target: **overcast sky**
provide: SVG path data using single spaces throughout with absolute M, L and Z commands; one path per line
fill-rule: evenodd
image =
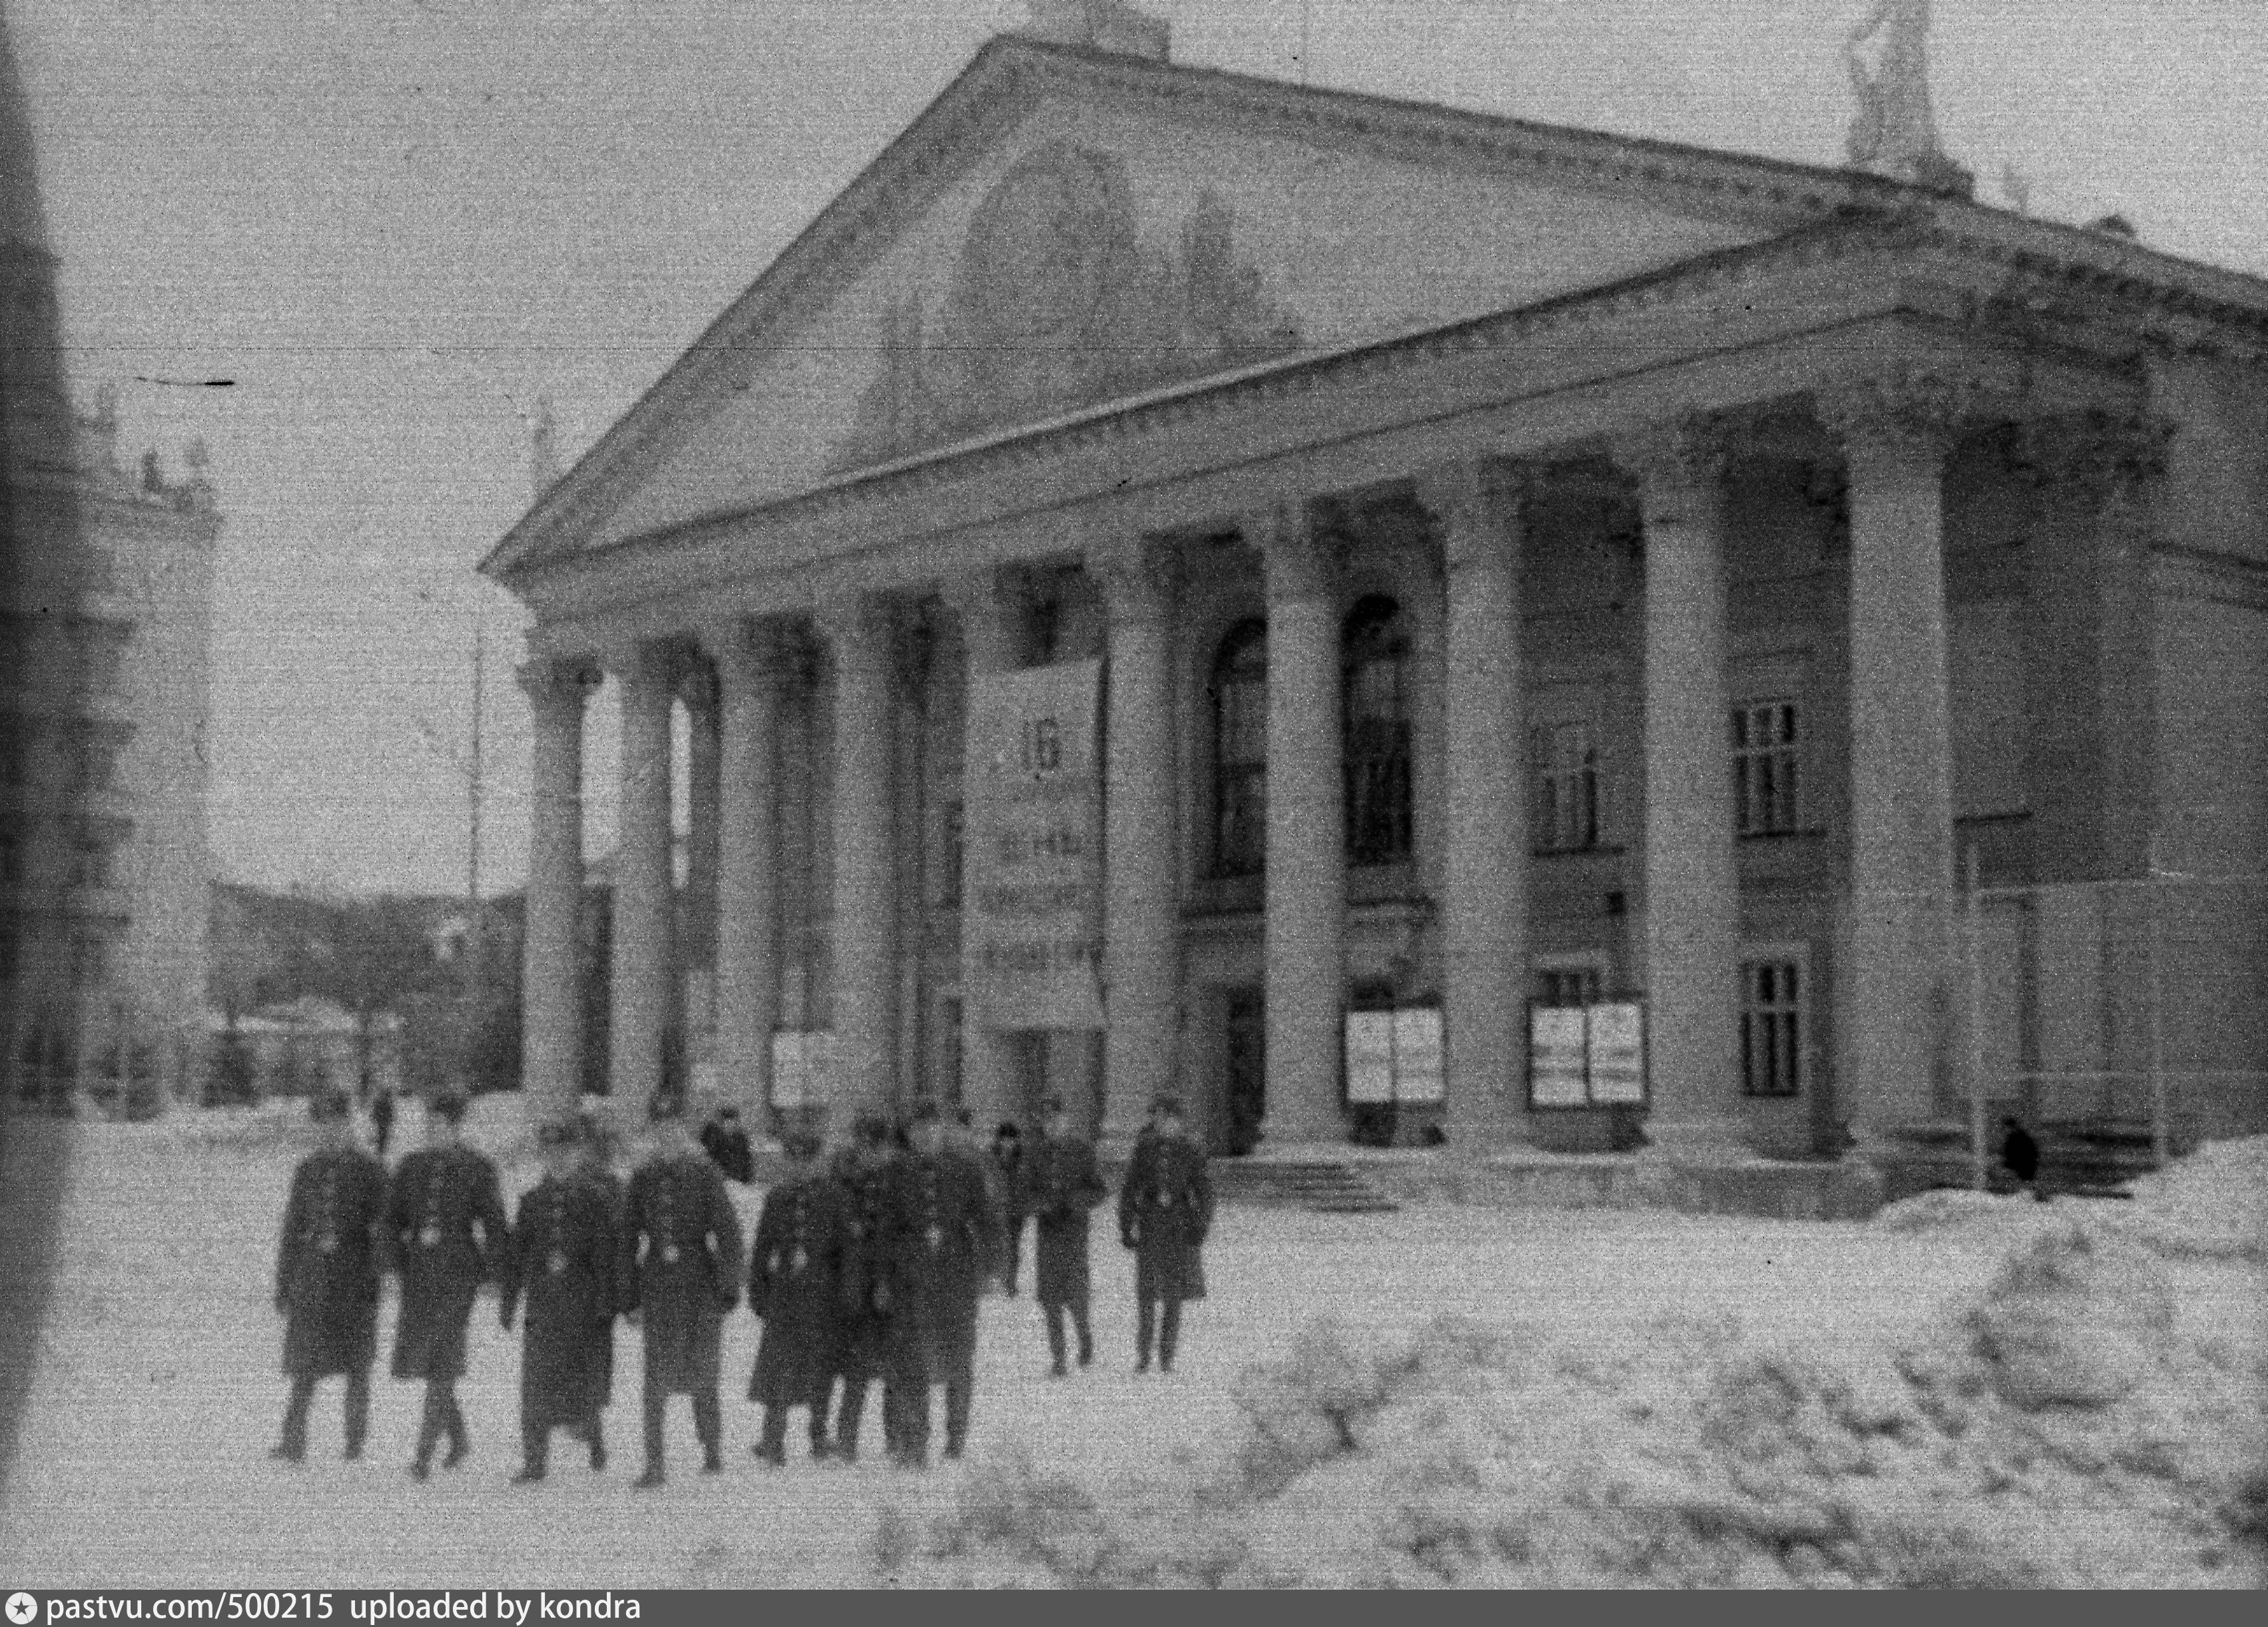
M 563 454 L 578 456 L 992 34 L 1025 17 L 1014 0 L 935 0 L 917 5 L 778 0 L 4 0 L 27 86 L 77 376 L 123 378 L 124 455 L 204 437 L 226 522 L 217 571 L 211 813 L 217 870 L 237 881 L 445 892 L 464 885 L 472 624 L 489 629 L 487 889 L 517 885 L 526 864 L 526 711 L 512 679 L 523 615 L 471 571 L 528 501 L 527 416 L 542 394 L 556 402 Z M 1160 1 L 1181 61 L 1815 163 L 1839 162 L 1849 101 L 1838 46 L 1872 0 L 1218 0 Z M 2073 222 L 2121 211 L 2154 247 L 2268 276 L 2268 6 L 2257 0 L 1936 0 L 1935 100 L 1947 145 L 1996 202 L 2004 164 L 2028 178 L 2033 213 Z M 611 689 L 593 716 L 594 842 L 611 831 Z M 228 391 L 131 383 L 131 379 L 234 378 Z

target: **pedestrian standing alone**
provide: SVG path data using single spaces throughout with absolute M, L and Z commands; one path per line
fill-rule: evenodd
M 903 1277 L 909 1285 L 922 1353 L 922 1383 L 899 1388 L 898 1461 L 910 1467 L 925 1467 L 931 1433 L 931 1389 L 941 1384 L 945 1389 L 946 1458 L 961 1457 L 971 1416 L 979 1309 L 985 1284 L 995 1270 L 1003 1232 L 999 1215 L 987 1190 L 983 1155 L 955 1136 L 937 1104 L 924 1101 L 915 1111 L 911 1132 L 913 1153 L 905 1189 L 910 1208 L 902 1236 Z
M 869 1388 L 879 1379 L 885 1386 L 884 1442 L 887 1452 L 897 1454 L 896 1419 L 886 1402 L 890 1390 L 918 1380 L 919 1347 L 906 1313 L 898 1271 L 905 1205 L 902 1192 L 903 1157 L 895 1146 L 891 1125 L 881 1115 L 867 1112 L 854 1122 L 851 1142 L 834 1160 L 833 1177 L 843 1193 L 846 1224 L 840 1288 L 843 1318 L 836 1360 L 842 1385 L 830 1437 L 830 1454 L 854 1462 Z
M 1183 1303 L 1205 1297 L 1201 1251 L 1211 1222 L 1214 1204 L 1204 1155 L 1186 1133 L 1179 1098 L 1163 1093 L 1152 1102 L 1148 1136 L 1138 1137 L 1117 1206 L 1123 1246 L 1135 1252 L 1138 1309 L 1138 1372 L 1148 1371 L 1154 1341 L 1160 1368 L 1171 1372 L 1177 1353 Z
M 549 1435 L 555 1428 L 569 1427 L 588 1443 L 592 1469 L 603 1470 L 607 1461 L 600 1410 L 612 1361 L 613 1326 L 622 1298 L 617 1210 L 602 1187 L 580 1170 L 580 1135 L 575 1124 L 555 1122 L 541 1125 L 537 1135 L 543 1176 L 521 1197 L 500 1271 L 499 1321 L 508 1334 L 523 1311 L 520 1403 L 523 1464 L 514 1483 L 541 1482 L 547 1473 Z
M 390 1087 L 381 1086 L 375 1095 L 370 1108 L 377 1157 L 382 1161 L 386 1160 L 396 1116 L 396 1105 L 394 1093 Z
M 366 1437 L 370 1406 L 370 1370 L 375 1358 L 387 1183 L 385 1167 L 357 1144 L 349 1100 L 343 1093 L 324 1087 L 309 1102 L 317 1145 L 295 1168 L 282 1228 L 275 1279 L 274 1304 L 286 1316 L 282 1370 L 292 1381 L 280 1440 L 270 1456 L 295 1463 L 304 1460 L 309 1410 L 318 1382 L 332 1376 L 344 1377 L 344 1456 L 358 1460 Z
M 442 1467 L 455 1468 L 469 1450 L 469 1435 L 454 1390 L 467 1364 L 467 1329 L 479 1285 L 499 1276 L 508 1231 L 496 1168 L 487 1158 L 462 1143 L 465 1097 L 446 1091 L 428 1101 L 425 1115 L 426 1147 L 405 1156 L 392 1177 L 386 1211 L 386 1240 L 400 1274 L 401 1292 L 391 1373 L 398 1380 L 423 1380 L 425 1386 L 419 1432 L 410 1471 L 419 1481 L 429 1477 L 433 1450 L 445 1433 L 449 1443 Z
M 827 1419 L 830 1391 L 838 1367 L 843 1322 L 842 1271 L 848 1213 L 843 1190 L 821 1165 L 818 1138 L 798 1133 L 784 1138 L 789 1167 L 784 1181 L 767 1193 L 749 1252 L 748 1307 L 762 1326 L 748 1397 L 763 1408 L 761 1438 L 754 1451 L 758 1459 L 777 1468 L 785 1462 L 785 1432 L 791 1409 L 806 1407 L 812 1456 L 828 1456 Z
M 2016 1117 L 2010 1115 L 2003 1119 L 2004 1135 L 2000 1156 L 2001 1163 L 2016 1182 L 2036 1201 L 2047 1201 L 2037 1182 L 2040 1160 L 2040 1151 L 2036 1141 Z
M 622 1240 L 623 1280 L 629 1285 L 628 1307 L 640 1320 L 644 1336 L 643 1409 L 644 1469 L 636 1485 L 648 1489 L 665 1483 L 664 1421 L 668 1397 L 688 1395 L 706 1473 L 721 1471 L 720 1348 L 724 1316 L 739 1303 L 743 1262 L 741 1226 L 719 1173 L 690 1134 L 680 1096 L 658 1093 L 649 1107 L 652 1151 L 631 1177 L 626 1196 Z
M 991 1194 L 1003 1218 L 1004 1260 L 1000 1284 L 1008 1297 L 1018 1296 L 1026 1212 L 1021 1202 L 1026 1154 L 1021 1131 L 1012 1121 L 1003 1121 L 997 1128 L 989 1152 L 994 1179 L 990 1183 Z
M 1091 1279 L 1089 1242 L 1090 1214 L 1108 1196 L 1091 1144 L 1074 1135 L 1063 1101 L 1051 1096 L 1043 1104 L 1042 1130 L 1026 1158 L 1019 1204 L 1033 1216 L 1035 1233 L 1035 1294 L 1042 1314 L 1054 1377 L 1067 1375 L 1065 1314 L 1077 1333 L 1079 1365 L 1090 1366 L 1094 1353 L 1090 1322 Z

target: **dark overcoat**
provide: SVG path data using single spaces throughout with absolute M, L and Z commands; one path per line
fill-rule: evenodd
M 905 1160 L 896 1261 L 907 1302 L 932 1383 L 967 1372 L 974 1359 L 979 1304 L 986 1277 L 995 1270 L 1004 1233 L 982 1167 L 977 1158 L 947 1149 L 932 1157 L 913 1156 Z
M 587 1166 L 577 1170 L 577 1177 L 589 1182 L 603 1195 L 610 1218 L 610 1238 L 615 1249 L 614 1270 L 620 1271 L 619 1243 L 626 1200 L 624 1182 L 610 1169 L 597 1166 Z M 600 1407 L 611 1402 L 615 1358 L 615 1343 L 610 1322 L 608 1336 L 600 1350 L 599 1361 L 592 1379 Z M 623 1289 L 618 1280 L 614 1292 L 617 1305 L 623 1297 Z
M 1072 1137 L 1059 1139 L 1042 1135 L 1027 1152 L 1023 1162 L 1020 1206 L 1033 1216 L 1035 1228 L 1035 1295 L 1041 1305 L 1086 1306 L 1090 1293 L 1089 1226 L 1091 1213 L 1108 1195 L 1091 1145 Z
M 743 1233 L 719 1171 L 704 1155 L 696 1152 L 666 1153 L 642 1165 L 630 1178 L 624 1209 L 622 1277 L 630 1285 L 629 1306 L 641 1313 L 647 1385 L 671 1394 L 705 1393 L 718 1385 L 723 1317 L 740 1301 Z
M 617 1213 L 602 1184 L 585 1176 L 547 1174 L 523 1196 L 502 1258 L 500 1311 L 508 1328 L 517 1309 L 525 1316 L 520 1391 L 523 1426 L 536 1429 L 583 1422 L 608 1401 L 615 1318 L 620 1300 Z
M 822 1173 L 815 1172 L 775 1188 L 766 1196 L 751 1246 L 747 1289 L 749 1307 L 763 1326 L 748 1393 L 750 1400 L 770 1406 L 824 1405 L 833 1377 L 840 1368 L 844 1318 L 842 1285 L 843 1259 L 848 1228 L 848 1201 L 837 1183 Z
M 420 1150 L 406 1155 L 394 1170 L 387 1197 L 385 1234 L 401 1281 L 391 1373 L 397 1379 L 455 1379 L 466 1370 L 466 1328 L 480 1283 L 498 1274 L 508 1231 L 495 1167 L 486 1157 L 462 1145 Z
M 282 1371 L 295 1378 L 320 1378 L 365 1371 L 374 1361 L 383 1254 L 382 1227 L 387 1189 L 385 1166 L 359 1148 L 338 1148 L 311 1153 L 295 1170 L 282 1229 L 276 1274 L 275 1302 L 286 1316 Z
M 1186 1136 L 1145 1136 L 1137 1142 L 1117 1204 L 1122 1240 L 1135 1250 L 1137 1297 L 1145 1299 L 1200 1299 L 1205 1295 L 1201 1252 L 1213 1214 L 1213 1197 L 1204 1153 Z
M 901 1278 L 899 1233 L 908 1208 L 903 1194 L 907 1159 L 902 1153 L 846 1148 L 835 1160 L 831 1172 L 843 1194 L 846 1222 L 839 1285 L 843 1320 L 838 1349 L 839 1372 L 850 1377 L 895 1373 L 902 1384 L 917 1376 L 920 1353 L 917 1330 L 907 1311 Z

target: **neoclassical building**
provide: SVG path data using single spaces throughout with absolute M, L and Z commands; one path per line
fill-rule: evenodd
M 1263 80 L 1171 62 L 1161 24 L 1091 4 L 992 41 L 509 534 L 482 568 L 529 604 L 536 755 L 525 971 L 528 1085 L 558 1098 L 575 1088 L 582 717 L 603 674 L 620 680 L 623 772 L 608 1022 L 614 1088 L 652 1088 L 675 1031 L 735 1096 L 846 1108 L 932 1094 L 1006 1116 L 1054 1086 L 1118 1136 L 1172 1083 L 1219 1145 L 1341 1143 L 1364 1117 L 1350 1013 L 1418 1013 L 1401 1137 L 1462 1151 L 1614 1145 L 1629 1111 L 1531 1104 L 1531 1010 L 1624 1000 L 1644 1008 L 1646 1140 L 1681 1157 L 1884 1155 L 1915 1129 L 1959 1116 L 1978 1068 L 1996 1108 L 2061 1071 L 2123 1113 L 2143 1080 L 2126 932 L 2065 932 L 2075 887 L 2102 913 L 2155 874 L 2242 879 L 2268 844 L 2268 283 L 1971 202 L 1957 179 L 1803 166 Z M 2211 1010 L 2183 1029 L 2191 1128 L 2262 1127 L 2268 955 L 2257 891 L 2192 897 Z M 1970 873 L 1987 890 L 2039 900 L 2020 957 L 1978 971 L 1961 903 Z M 672 707 L 692 712 L 692 835 L 678 909 L 670 821 Z

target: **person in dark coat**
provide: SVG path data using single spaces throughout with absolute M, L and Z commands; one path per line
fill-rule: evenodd
M 1201 1251 L 1212 1218 L 1213 1199 L 1204 1153 L 1185 1133 L 1179 1098 L 1162 1094 L 1152 1104 L 1149 1135 L 1138 1137 L 1118 1202 L 1118 1219 L 1123 1245 L 1136 1253 L 1136 1287 L 1138 1304 L 1138 1373 L 1149 1370 L 1154 1336 L 1160 1366 L 1170 1373 L 1177 1351 L 1182 1303 L 1205 1297 Z
M 1025 1160 L 1019 1206 L 1032 1215 L 1035 1224 L 1035 1295 L 1042 1312 L 1054 1377 L 1067 1374 L 1064 1318 L 1067 1313 L 1078 1336 L 1078 1362 L 1083 1368 L 1093 1362 L 1094 1348 L 1090 1321 L 1089 1224 L 1091 1212 L 1108 1196 L 1091 1145 L 1072 1134 L 1069 1117 L 1060 1099 L 1049 1098 L 1043 1104 L 1042 1130 Z
M 828 1447 L 832 1455 L 854 1461 L 868 1392 L 874 1380 L 882 1380 L 886 1395 L 919 1382 L 919 1344 L 903 1312 L 898 1269 L 899 1233 L 906 1207 L 902 1190 L 905 1156 L 895 1146 L 892 1127 L 882 1115 L 868 1112 L 854 1122 L 851 1141 L 835 1158 L 830 1174 L 843 1193 L 846 1223 L 840 1280 L 842 1321 L 837 1351 L 837 1369 L 842 1383 Z M 885 1401 L 884 1432 L 886 1451 L 898 1454 L 897 1421 Z
M 411 1473 L 421 1481 L 428 1477 L 433 1449 L 446 1432 L 449 1444 L 442 1466 L 453 1469 L 469 1450 L 469 1438 L 454 1389 L 466 1367 L 466 1331 L 479 1285 L 497 1276 L 508 1231 L 495 1167 L 488 1159 L 463 1144 L 460 1126 L 467 1106 L 463 1096 L 446 1092 L 430 1100 L 426 1111 L 427 1147 L 406 1155 L 392 1177 L 386 1212 L 386 1237 L 401 1283 L 391 1372 L 395 1379 L 425 1380 L 423 1405 Z
M 785 1138 L 788 1174 L 765 1197 L 750 1249 L 747 1306 L 763 1327 L 747 1395 L 763 1408 L 762 1435 L 753 1452 L 760 1461 L 784 1466 L 788 1413 L 797 1406 L 808 1408 L 811 1450 L 816 1459 L 828 1455 L 827 1422 L 830 1390 L 841 1361 L 843 1255 L 848 1230 L 847 1201 L 841 1188 L 820 1165 L 820 1144 L 815 1137 L 796 1133 Z
M 663 1425 L 669 1395 L 689 1395 L 705 1473 L 722 1470 L 719 1367 L 723 1318 L 739 1303 L 743 1264 L 741 1226 L 719 1173 L 689 1134 L 681 1098 L 667 1092 L 656 1093 L 649 1108 L 654 1150 L 631 1177 L 626 1195 L 620 1246 L 627 1307 L 640 1317 L 644 1336 L 643 1411 L 645 1463 L 637 1487 L 659 1486 L 666 1478 Z
M 376 1155 L 382 1161 L 387 1158 L 391 1135 L 396 1118 L 396 1104 L 392 1088 L 382 1086 L 377 1093 L 371 1107 L 371 1117 L 373 1130 Z
M 984 1285 L 995 1269 L 1002 1235 L 1000 1218 L 986 1187 L 983 1154 L 955 1141 L 941 1110 L 931 1101 L 917 1108 L 912 1125 L 913 1156 L 907 1167 L 905 1224 L 900 1233 L 900 1261 L 921 1349 L 922 1383 L 900 1387 L 897 1403 L 899 1461 L 909 1466 L 925 1466 L 931 1433 L 931 1388 L 941 1384 L 946 1389 L 946 1458 L 961 1456 L 970 1418 L 979 1309 Z
M 1012 1121 L 1003 1121 L 997 1128 L 989 1153 L 995 1176 L 991 1193 L 1002 1216 L 1005 1249 L 1000 1284 L 1009 1298 L 1018 1296 L 1022 1250 L 1022 1238 L 1027 1215 L 1021 1201 L 1025 1151 L 1021 1131 Z
M 746 1186 L 753 1183 L 755 1173 L 752 1145 L 736 1108 L 727 1105 L 720 1108 L 703 1127 L 700 1137 L 702 1148 L 726 1179 Z
M 296 1463 L 305 1456 L 308 1416 L 316 1386 L 324 1377 L 344 1377 L 344 1456 L 357 1460 L 366 1439 L 384 1252 L 382 1230 L 387 1184 L 385 1167 L 356 1143 L 350 1103 L 344 1093 L 326 1088 L 310 1101 L 318 1145 L 295 1169 L 283 1224 L 275 1277 L 274 1303 L 286 1318 L 282 1370 L 292 1381 L 280 1440 L 270 1456 Z
M 2000 1155 L 2000 1162 L 2022 1189 L 2029 1193 L 2036 1201 L 2046 1201 L 2037 1182 L 2041 1153 L 2036 1141 L 2016 1117 L 2010 1115 L 2003 1119 L 2004 1136 Z
M 499 1321 L 507 1333 L 525 1306 L 519 1398 L 524 1462 L 514 1483 L 541 1481 L 546 1475 L 549 1437 L 554 1428 L 569 1427 L 588 1442 L 592 1469 L 603 1469 L 607 1462 L 600 1411 L 605 1401 L 605 1373 L 611 1370 L 614 1320 L 622 1297 L 616 1208 L 602 1185 L 581 1171 L 577 1126 L 551 1122 L 538 1130 L 544 1174 L 522 1197 L 501 1260 Z
M 585 1110 L 574 1119 L 577 1176 L 593 1184 L 605 1197 L 610 1218 L 611 1236 L 619 1240 L 626 1196 L 625 1184 L 610 1164 L 612 1138 L 597 1114 Z M 598 1419 L 611 1402 L 615 1356 L 613 1318 L 609 1316 L 605 1340 L 598 1345 L 588 1375 L 592 1391 L 590 1416 Z M 588 1438 L 599 1466 L 603 1467 L 606 1456 L 602 1439 L 594 1431 Z M 615 1301 L 621 1298 L 618 1285 Z

